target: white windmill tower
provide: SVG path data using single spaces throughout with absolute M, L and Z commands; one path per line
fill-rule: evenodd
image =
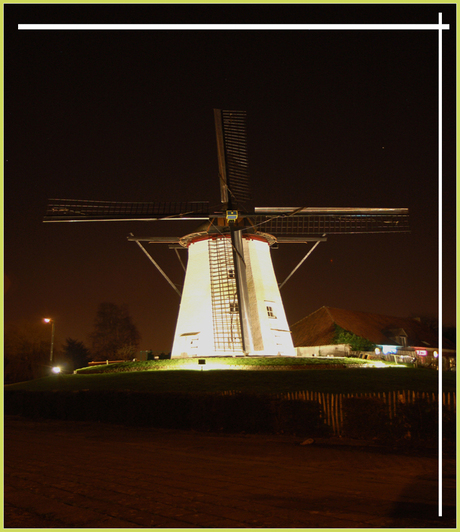
M 246 145 L 245 112 L 214 110 L 216 128 L 219 168 L 219 179 L 224 217 L 212 219 L 203 230 L 182 238 L 181 243 L 188 248 L 188 263 L 171 357 L 207 355 L 295 355 L 294 349 L 270 254 L 270 245 L 277 241 L 272 236 L 258 231 L 253 220 L 246 216 L 254 213 L 250 206 L 250 194 Z
M 202 220 L 206 222 L 196 231 L 183 237 L 128 237 L 138 244 L 181 297 L 181 301 L 172 350 L 172 357 L 267 355 L 294 356 L 295 352 L 271 258 L 270 248 L 276 244 L 314 242 L 314 245 L 301 262 L 306 258 L 320 241 L 325 241 L 328 234 L 408 232 L 408 209 L 394 209 L 279 207 L 252 207 L 248 171 L 245 112 L 214 110 L 217 140 L 222 209 L 211 213 L 207 202 L 184 203 L 134 202 L 99 202 L 83 200 L 50 200 L 44 222 L 81 221 Z M 179 290 L 142 246 L 141 241 L 156 243 L 167 243 L 172 247 L 183 247 L 188 249 L 188 259 L 183 290 Z

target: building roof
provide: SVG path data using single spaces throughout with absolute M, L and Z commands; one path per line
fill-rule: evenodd
M 347 310 L 324 306 L 291 326 L 292 335 L 295 346 L 308 346 L 329 345 L 333 343 L 336 329 L 336 325 L 349 332 L 366 339 L 377 345 L 402 345 L 401 337 L 407 337 L 407 346 L 424 348 L 436 348 L 438 344 L 438 333 L 415 318 L 402 318 L 370 313 Z M 447 349 L 455 349 L 455 345 L 447 339 L 443 341 L 443 347 Z

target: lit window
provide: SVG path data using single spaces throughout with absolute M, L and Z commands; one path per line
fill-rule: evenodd
M 398 346 L 383 345 L 382 348 L 382 350 L 384 354 L 396 354 L 397 352 L 397 348 Z
M 276 319 L 276 316 L 274 310 L 272 306 L 267 306 L 267 313 L 269 318 Z

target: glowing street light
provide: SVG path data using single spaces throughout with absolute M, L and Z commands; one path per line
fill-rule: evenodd
M 49 318 L 44 318 L 43 322 L 44 321 L 46 323 L 51 323 L 52 327 L 51 336 L 50 358 L 50 362 L 52 363 L 53 359 L 54 337 L 55 329 L 55 323 L 53 319 Z

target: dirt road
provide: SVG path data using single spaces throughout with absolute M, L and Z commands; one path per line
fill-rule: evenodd
M 303 440 L 293 436 L 259 435 L 222 435 L 181 431 L 56 421 L 32 421 L 16 417 L 6 417 L 4 433 L 5 443 L 4 528 L 349 528 L 455 528 L 455 461 L 451 458 L 444 461 L 444 501 L 443 518 L 438 517 L 437 457 L 415 457 L 379 452 L 375 449 L 341 444 L 332 440 L 321 440 L 309 445 L 299 445 Z

